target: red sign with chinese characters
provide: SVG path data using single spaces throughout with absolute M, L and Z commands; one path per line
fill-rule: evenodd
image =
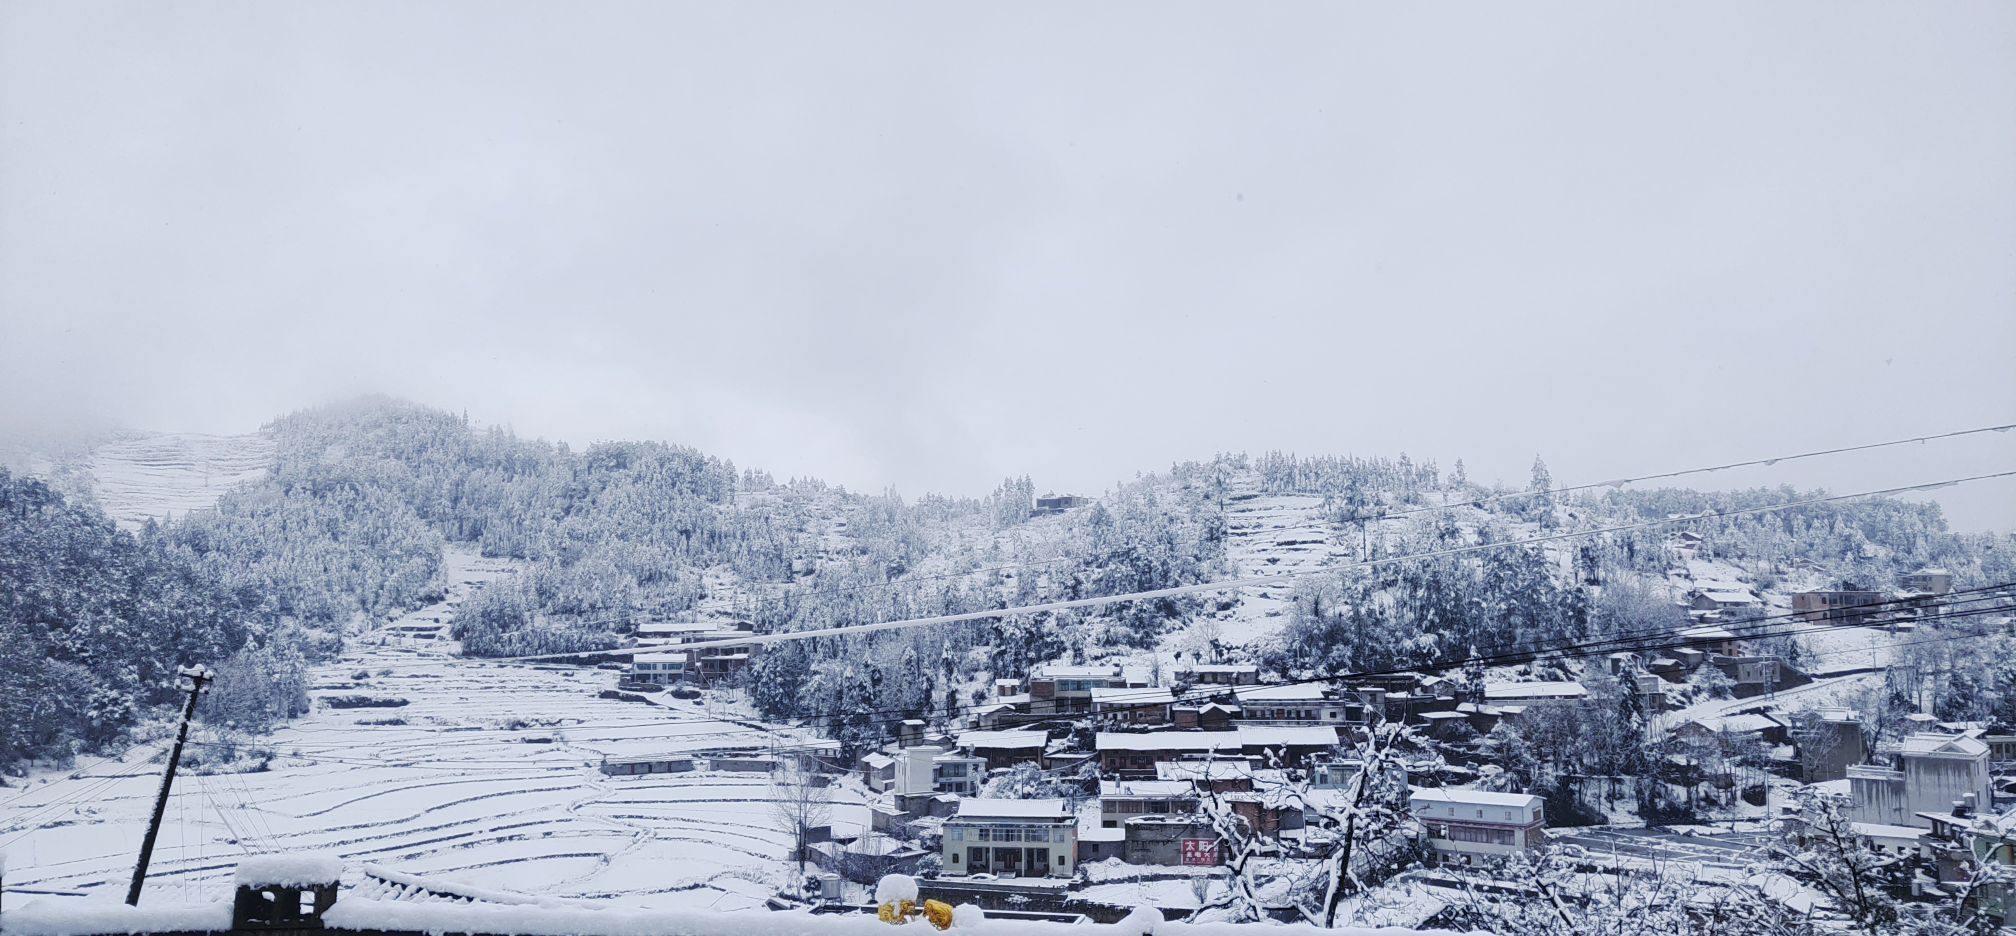
M 1219 842 L 1215 839 L 1192 838 L 1181 840 L 1181 856 L 1183 865 L 1215 865 L 1219 863 Z

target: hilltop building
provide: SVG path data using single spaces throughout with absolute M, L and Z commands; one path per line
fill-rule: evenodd
M 1792 596 L 1792 610 L 1808 622 L 1856 626 L 1862 625 L 1880 609 L 1876 607 L 1886 599 L 1881 592 L 1865 590 L 1813 590 L 1796 593 Z

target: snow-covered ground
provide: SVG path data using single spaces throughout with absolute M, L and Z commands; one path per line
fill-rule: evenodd
M 728 909 L 759 904 L 786 872 L 789 838 L 775 828 L 770 779 L 760 774 L 711 772 L 608 778 L 597 769 L 604 758 L 795 745 L 810 736 L 765 725 L 717 699 L 687 702 L 660 695 L 643 702 L 600 698 L 616 674 L 596 669 L 477 662 L 440 656 L 441 646 L 366 636 L 340 661 L 315 672 L 315 710 L 260 742 L 276 754 L 268 771 L 204 774 L 201 760 L 217 761 L 218 748 L 201 742 L 189 748 L 198 765 L 177 777 L 147 888 L 173 902 L 222 898 L 240 856 L 277 851 L 326 851 L 342 856 L 354 869 L 364 861 L 445 881 L 560 898 L 598 898 L 613 906 L 661 909 Z M 159 779 L 161 746 L 0 793 L 0 849 L 7 851 L 9 892 L 117 899 L 124 889 Z M 450 600 L 401 620 L 447 616 L 471 589 L 510 570 L 496 562 L 452 556 Z M 405 705 L 331 709 L 329 698 L 358 696 Z M 841 790 L 836 814 L 853 814 Z
M 1353 560 L 1357 554 L 1341 537 L 1359 535 L 1355 530 L 1345 534 L 1321 518 L 1323 500 L 1321 496 L 1266 494 L 1246 488 L 1250 484 L 1258 487 L 1255 479 L 1242 477 L 1235 479 L 1235 492 L 1226 502 L 1227 557 L 1243 575 L 1294 575 L 1312 572 Z M 1239 595 L 1237 606 L 1221 616 L 1217 625 L 1219 640 L 1228 645 L 1245 645 L 1270 635 L 1283 628 L 1295 580 L 1289 577 L 1276 586 L 1244 589 Z
M 274 461 L 274 440 L 264 432 L 226 436 L 186 433 L 129 432 L 120 434 L 94 448 L 87 461 L 99 504 L 124 528 L 138 528 L 148 519 L 182 514 L 214 505 L 223 493 L 238 484 L 263 477 Z

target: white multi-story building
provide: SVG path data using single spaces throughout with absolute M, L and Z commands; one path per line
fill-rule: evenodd
M 945 750 L 938 746 L 921 745 L 899 749 L 894 756 L 895 764 L 892 791 L 905 796 L 940 793 L 974 795 L 986 776 L 987 764 L 984 758 Z
M 1905 737 L 1900 743 L 1878 749 L 1894 757 L 1896 766 L 1853 765 L 1846 770 L 1854 803 L 1850 817 L 1859 822 L 1931 828 L 1932 816 L 1946 815 L 1957 802 L 1993 803 L 1989 747 L 1977 738 L 1960 735 L 1920 732 Z
M 960 801 L 957 813 L 945 821 L 943 828 L 943 872 L 949 875 L 987 874 L 1024 877 L 1071 876 L 1077 849 L 1077 823 L 1062 799 L 1012 800 L 967 798 Z
M 1468 864 L 1518 853 L 1546 844 L 1543 800 L 1535 795 L 1442 788 L 1417 789 L 1410 795 L 1410 808 L 1415 818 L 1426 826 L 1429 845 L 1444 860 Z
M 632 681 L 663 686 L 669 686 L 682 680 L 687 675 L 690 661 L 687 652 L 650 652 L 632 654 L 627 674 Z

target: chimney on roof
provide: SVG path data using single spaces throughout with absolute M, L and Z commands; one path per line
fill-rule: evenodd
M 1961 799 L 1953 802 L 1952 815 L 1956 818 L 1967 818 L 1973 815 L 1976 803 L 1976 795 L 1971 793 L 1966 795 Z

